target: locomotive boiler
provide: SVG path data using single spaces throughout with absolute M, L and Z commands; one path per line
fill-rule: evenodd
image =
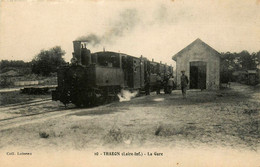
M 58 100 L 65 104 L 72 103 L 78 106 L 91 106 L 101 104 L 110 101 L 115 100 L 122 89 L 126 89 L 130 91 L 137 90 L 140 92 L 148 91 L 149 92 L 155 90 L 156 84 L 156 77 L 159 73 L 163 77 L 173 74 L 173 68 L 167 65 L 151 61 L 141 56 L 140 58 L 121 53 L 116 52 L 104 51 L 92 53 L 86 47 L 87 43 L 80 41 L 73 41 L 74 50 L 72 59 L 70 64 L 58 68 L 58 85 L 55 91 L 52 92 L 52 100 Z

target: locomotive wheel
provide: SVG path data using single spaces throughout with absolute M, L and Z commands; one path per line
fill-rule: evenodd
M 117 97 L 117 93 L 114 97 L 114 101 L 119 101 L 120 100 L 118 96 Z
M 106 100 L 108 100 L 103 96 L 101 94 L 101 96 L 97 98 L 96 103 L 96 105 L 99 105 L 106 104 Z
M 60 94 L 60 98 L 59 96 L 61 102 L 66 106 L 70 101 L 70 92 L 68 91 L 64 91 Z
M 82 104 L 79 102 L 77 102 L 73 104 L 77 105 L 75 106 L 78 108 L 82 107 Z
M 148 87 L 146 87 L 145 90 L 145 95 L 150 95 L 151 90 L 152 91 L 150 86 Z
M 150 95 L 151 91 L 152 93 L 152 88 L 150 86 L 147 93 L 147 95 Z
M 119 97 L 117 95 L 120 91 L 121 90 L 120 88 L 112 87 L 101 90 L 101 89 L 82 90 L 78 90 L 76 94 L 76 91 L 74 95 L 71 99 L 72 99 L 72 103 L 76 105 L 76 107 L 92 107 L 105 104 L 110 103 L 114 101 L 119 101 Z M 90 94 L 91 92 L 91 96 Z
M 76 107 L 81 108 L 79 107 L 85 106 L 85 91 L 83 90 L 79 90 L 75 91 L 71 99 L 72 99 L 72 103 L 76 105 Z

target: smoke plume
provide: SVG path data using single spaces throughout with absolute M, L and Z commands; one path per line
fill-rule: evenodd
M 90 34 L 86 36 L 84 36 L 77 38 L 77 40 L 85 42 L 87 42 L 93 46 L 95 46 L 101 43 L 102 39 L 102 38 L 94 34 Z
M 94 47 L 105 43 L 113 43 L 116 39 L 121 37 L 125 35 L 127 33 L 131 32 L 140 21 L 137 10 L 135 9 L 126 9 L 125 11 L 121 12 L 117 20 L 113 21 L 112 24 L 111 28 L 102 35 L 92 34 L 94 33 L 84 36 L 78 37 L 76 40 L 87 42 Z

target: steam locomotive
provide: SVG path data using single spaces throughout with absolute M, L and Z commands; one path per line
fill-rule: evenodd
M 148 94 L 156 89 L 156 78 L 159 73 L 162 78 L 173 74 L 173 68 L 165 64 L 150 61 L 142 56 L 139 58 L 131 56 L 126 54 L 114 52 L 106 51 L 91 53 L 89 49 L 86 48 L 87 43 L 80 41 L 73 41 L 74 50 L 72 59 L 70 64 L 58 68 L 58 85 L 55 91 L 52 92 L 52 99 L 57 101 L 58 100 L 65 104 L 72 103 L 79 107 L 82 106 L 91 106 L 104 103 L 116 99 L 118 94 L 122 89 L 126 89 L 130 91 L 137 90 L 140 92 L 146 92 Z

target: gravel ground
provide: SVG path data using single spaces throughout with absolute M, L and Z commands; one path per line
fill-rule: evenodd
M 216 91 L 203 91 L 189 90 L 187 94 L 187 99 L 182 99 L 181 94 L 179 90 L 174 91 L 171 95 L 156 95 L 144 96 L 135 98 L 130 101 L 116 102 L 103 106 L 85 109 L 71 109 L 59 111 L 60 115 L 51 116 L 33 121 L 33 117 L 28 118 L 26 117 L 20 120 L 20 124 L 14 124 L 9 128 L 2 129 L 0 135 L 0 150 L 7 150 L 11 148 L 21 148 L 24 150 L 32 149 L 37 150 L 54 150 L 62 152 L 70 150 L 70 152 L 77 151 L 89 151 L 93 154 L 93 150 L 164 150 L 168 153 L 173 151 L 175 156 L 182 160 L 181 152 L 190 157 L 192 163 L 192 158 L 196 152 L 203 153 L 204 157 L 200 157 L 200 161 L 209 155 L 215 162 L 216 166 L 250 166 L 256 163 L 256 158 L 259 154 L 259 125 L 260 97 L 259 88 L 232 83 L 230 89 Z M 248 156 L 253 160 L 247 163 L 240 161 L 225 161 L 225 156 L 220 159 L 223 164 L 219 164 L 217 157 L 225 154 L 230 158 L 234 155 L 236 158 Z M 44 107 L 51 110 L 63 108 L 53 101 L 32 109 L 35 110 L 40 110 Z M 202 161 L 199 165 L 214 166 Z M 185 166 L 190 166 L 188 162 Z M 15 113 L 19 114 L 19 110 Z

